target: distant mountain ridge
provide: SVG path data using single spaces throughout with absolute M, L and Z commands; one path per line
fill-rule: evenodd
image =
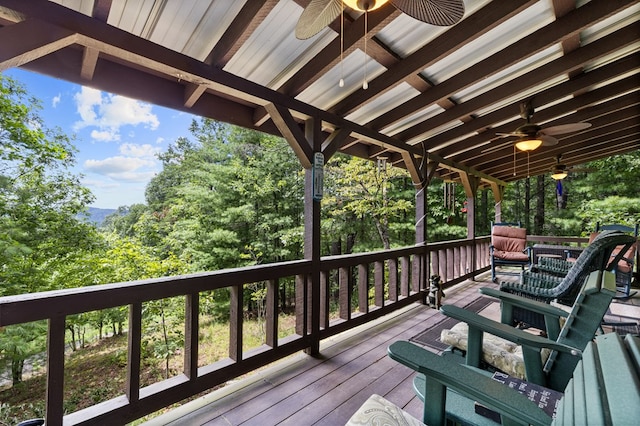
M 106 217 L 116 212 L 116 209 L 105 209 L 101 208 L 89 207 L 87 213 L 88 213 L 85 217 L 88 221 L 100 226 L 102 225 Z

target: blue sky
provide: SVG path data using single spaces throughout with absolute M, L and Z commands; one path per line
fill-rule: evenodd
M 68 135 L 75 135 L 74 143 L 78 151 L 75 172 L 83 175 L 82 182 L 96 197 L 93 207 L 111 208 L 145 202 L 144 195 L 145 188 L 150 179 L 162 169 L 156 154 L 163 151 L 180 136 L 189 137 L 189 126 L 194 116 L 178 111 L 168 109 L 59 80 L 46 76 L 17 69 L 11 69 L 2 73 L 22 83 L 30 94 L 41 101 L 42 107 L 40 114 L 48 127 L 59 127 Z

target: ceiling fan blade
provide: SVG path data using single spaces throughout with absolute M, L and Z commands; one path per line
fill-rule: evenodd
M 342 0 L 312 0 L 303 11 L 296 25 L 295 32 L 296 39 L 304 40 L 312 37 L 321 31 L 334 21 L 340 14 L 342 10 Z
M 486 148 L 481 151 L 483 153 L 488 153 L 492 152 L 497 151 L 509 145 L 513 144 L 513 141 L 504 141 L 506 142 L 502 142 L 494 144 L 489 144 Z
M 592 124 L 584 122 L 585 123 L 573 123 L 561 125 L 554 126 L 547 128 L 543 129 L 541 132 L 546 135 L 557 135 L 574 132 L 586 129 L 592 126 L 590 125 Z
M 453 25 L 462 19 L 465 9 L 463 0 L 389 0 L 395 7 L 404 13 L 420 21 L 439 26 L 448 26 Z
M 542 142 L 542 146 L 554 146 L 558 144 L 558 139 L 554 137 L 541 132 L 538 136 Z

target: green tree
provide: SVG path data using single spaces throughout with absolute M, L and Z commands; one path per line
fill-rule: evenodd
M 208 120 L 193 121 L 190 131 L 195 141 L 181 138 L 162 155 L 163 169 L 153 180 L 147 189 L 147 200 L 151 209 L 146 216 L 141 216 L 136 225 L 139 236 L 161 235 L 162 241 L 154 241 L 155 245 L 176 254 L 191 264 L 194 271 L 216 269 L 299 258 L 302 250 L 302 208 L 303 181 L 301 177 L 301 166 L 285 142 L 280 138 Z
M 394 244 L 398 246 L 406 244 L 399 236 L 406 237 L 406 225 L 413 222 L 413 192 L 410 177 L 405 170 L 387 164 L 385 160 L 374 162 L 354 157 L 337 156 L 326 166 L 327 194 L 323 201 L 323 212 L 325 216 L 325 228 L 337 230 L 328 241 L 341 241 L 342 235 L 346 235 L 347 245 L 347 252 L 351 252 L 351 241 L 359 246 L 361 251 L 379 247 L 387 250 Z
M 60 285 L 55 268 L 64 262 L 81 258 L 81 253 L 94 244 L 92 226 L 78 220 L 77 215 L 84 211 L 93 198 L 90 192 L 79 183 L 79 177 L 70 173 L 69 169 L 75 162 L 75 150 L 70 139 L 58 129 L 48 129 L 39 114 L 40 108 L 38 101 L 30 97 L 18 82 L 0 75 L 0 258 L 2 266 L 0 270 L 0 295 L 5 296 L 54 289 Z M 23 361 L 26 357 L 43 349 L 44 341 L 41 324 L 27 324 L 3 328 L 0 332 L 0 355 L 3 360 L 11 363 L 14 384 L 21 381 Z

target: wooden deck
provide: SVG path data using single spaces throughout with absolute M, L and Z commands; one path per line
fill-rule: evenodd
M 299 354 L 270 367 L 147 422 L 146 426 L 167 424 L 176 425 L 323 425 L 332 426 L 344 424 L 356 409 L 373 393 L 382 395 L 416 417 L 421 418 L 422 404 L 415 396 L 412 386 L 413 371 L 387 357 L 387 346 L 396 340 L 408 340 L 445 318 L 441 313 L 426 306 L 415 304 L 395 314 L 323 342 L 321 346 L 322 358 L 313 358 L 304 354 Z M 475 282 L 467 281 L 446 292 L 445 303 L 464 306 L 479 297 L 478 288 L 484 286 L 496 286 L 490 280 L 490 274 L 486 273 Z M 636 297 L 623 305 L 617 302 L 612 307 L 613 312 L 619 311 L 624 318 L 640 318 L 640 297 Z M 493 317 L 491 305 L 485 312 Z

